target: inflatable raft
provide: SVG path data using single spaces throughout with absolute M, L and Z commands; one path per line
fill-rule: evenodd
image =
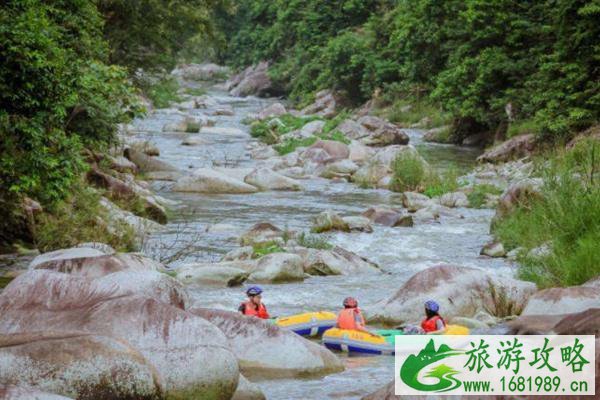
M 357 353 L 379 355 L 395 355 L 395 339 L 396 335 L 404 335 L 404 332 L 400 330 L 377 330 L 373 331 L 374 334 L 353 330 L 348 330 L 333 328 L 324 332 L 322 339 L 323 344 L 328 348 L 332 350 L 341 351 L 349 353 Z M 443 331 L 438 334 L 451 335 L 469 335 L 468 328 L 457 325 L 450 325 Z
M 280 327 L 294 332 L 303 336 L 319 336 L 336 325 L 337 317 L 335 313 L 324 311 L 320 311 L 318 312 L 310 312 L 284 317 L 277 318 L 274 323 Z

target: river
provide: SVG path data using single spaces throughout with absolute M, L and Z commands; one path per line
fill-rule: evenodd
M 418 224 L 410 228 L 390 228 L 374 225 L 374 233 L 327 233 L 330 242 L 357 253 L 380 265 L 389 274 L 354 277 L 342 276 L 312 277 L 301 283 L 273 285 L 264 285 L 264 300 L 273 315 L 287 315 L 303 311 L 326 310 L 338 311 L 343 298 L 350 295 L 356 297 L 361 305 L 367 306 L 391 295 L 415 272 L 441 262 L 489 269 L 498 274 L 512 275 L 512 267 L 501 259 L 479 257 L 480 248 L 490 239 L 489 226 L 493 210 L 459 209 L 461 217 L 441 217 L 440 223 Z M 383 190 L 361 189 L 351 184 L 319 179 L 302 180 L 305 190 L 298 192 L 264 192 L 248 195 L 209 195 L 171 192 L 169 183 L 153 182 L 153 188 L 163 196 L 179 202 L 166 229 L 150 238 L 146 245 L 148 252 L 174 251 L 173 247 L 192 244 L 193 251 L 173 266 L 190 261 L 218 261 L 222 255 L 237 247 L 236 232 L 207 233 L 205 228 L 217 223 L 230 224 L 243 231 L 259 221 L 268 221 L 279 227 L 308 232 L 312 217 L 322 211 L 330 209 L 345 215 L 357 215 L 371 206 L 381 204 L 397 206 L 401 203 L 399 194 Z M 234 116 L 214 116 L 217 127 L 233 127 L 241 129 L 245 134 L 236 136 L 199 133 L 207 143 L 200 146 L 182 146 L 181 142 L 188 134 L 161 133 L 162 127 L 166 122 L 178 120 L 181 116 L 158 111 L 133 122 L 136 138 L 153 141 L 160 150 L 160 158 L 184 170 L 215 165 L 234 167 L 252 167 L 257 162 L 250 157 L 246 146 L 254 140 L 249 134 L 249 127 L 241 122 L 247 114 L 256 112 L 272 103 L 275 99 L 242 98 L 232 97 L 217 87 L 208 87 L 208 95 L 219 103 L 233 106 Z M 258 382 L 268 399 L 357 399 L 393 380 L 393 357 L 344 357 L 346 372 L 316 379 L 270 380 Z M 410 130 L 411 142 L 434 167 L 441 170 L 452 167 L 465 171 L 474 164 L 478 150 L 445 145 L 426 144 L 421 141 L 422 131 Z M 243 288 L 212 288 L 191 286 L 190 291 L 196 305 L 233 310 L 244 300 Z M 199 116 L 211 110 L 191 110 Z

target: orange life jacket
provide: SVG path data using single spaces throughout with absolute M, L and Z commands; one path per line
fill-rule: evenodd
M 358 323 L 364 327 L 365 323 L 360 309 L 356 308 L 345 308 L 339 312 L 337 320 L 337 327 L 341 329 L 347 329 L 354 330 L 358 329 Z M 357 323 L 356 318 L 358 314 L 360 322 Z
M 443 322 L 444 326 L 446 326 L 446 324 L 442 317 L 436 315 L 429 319 L 424 319 L 421 324 L 422 329 L 426 332 L 433 332 L 438 330 L 437 325 L 437 321 L 440 320 Z
M 244 309 L 244 315 L 253 316 L 263 319 L 269 319 L 269 315 L 266 308 L 264 304 L 262 303 L 257 307 L 253 302 L 249 301 L 243 303 Z

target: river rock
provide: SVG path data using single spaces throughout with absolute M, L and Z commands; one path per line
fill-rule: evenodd
M 402 129 L 386 120 L 372 116 L 364 116 L 359 119 L 358 122 L 359 123 L 371 132 L 367 137 L 360 139 L 365 144 L 371 146 L 377 146 L 379 147 L 393 145 L 404 145 L 409 143 L 409 137 Z
M 426 131 L 423 136 L 423 140 L 427 142 L 440 143 L 451 143 L 451 136 L 449 135 L 450 127 L 448 126 L 443 126 L 439 127 L 433 128 Z
M 296 281 L 302 281 L 304 278 L 304 274 L 302 260 L 298 255 L 286 253 L 271 253 L 260 258 L 256 264 L 256 266 L 247 279 L 251 282 L 274 283 L 282 283 Z
M 311 275 L 350 275 L 372 273 L 380 273 L 381 271 L 377 265 L 358 255 L 352 252 L 345 250 L 337 246 L 331 250 L 323 250 L 300 247 L 290 250 L 299 255 L 302 259 L 304 271 Z
M 563 335 L 594 335 L 598 337 L 600 333 L 600 308 L 594 308 L 581 312 L 568 315 L 564 317 L 554 326 L 553 330 L 556 334 Z
M 101 278 L 101 283 L 108 285 L 115 285 L 119 287 L 119 292 L 124 295 L 134 294 L 152 298 L 162 302 L 184 310 L 188 308 L 191 303 L 189 296 L 187 292 L 181 283 L 167 274 L 154 271 L 142 271 L 130 269 L 109 274 Z
M 490 257 L 495 258 L 506 257 L 506 251 L 502 243 L 496 241 L 492 241 L 484 245 L 481 250 L 480 255 L 484 255 Z
M 221 194 L 245 194 L 257 192 L 257 188 L 242 181 L 230 177 L 213 169 L 205 168 L 201 168 L 194 171 L 191 175 L 180 178 L 173 187 L 173 191 L 182 192 L 191 192 Z
M 160 156 L 160 151 L 156 145 L 156 144 L 152 143 L 148 141 L 133 141 L 135 142 L 129 143 L 128 147 L 131 148 L 148 156 Z
M 200 134 L 209 134 L 225 136 L 235 136 L 244 137 L 248 134 L 242 130 L 238 128 L 232 127 L 223 127 L 207 126 L 203 126 L 200 131 Z
M 106 211 L 107 215 L 106 222 L 110 223 L 108 227 L 109 231 L 115 235 L 119 235 L 120 231 L 110 225 L 124 226 L 123 225 L 131 227 L 137 236 L 142 236 L 148 233 L 159 231 L 163 228 L 162 225 L 154 221 L 136 215 L 129 211 L 122 209 L 103 196 L 99 202 L 100 206 Z
M 325 125 L 325 121 L 321 120 L 316 120 L 308 123 L 303 126 L 300 131 L 300 135 L 303 137 L 307 137 L 314 136 L 321 133 Z
M 254 257 L 254 250 L 252 246 L 243 246 L 232 250 L 223 256 L 222 261 L 230 261 L 249 260 Z
M 80 399 L 122 398 L 151 399 L 161 397 L 161 382 L 154 368 L 140 353 L 123 342 L 104 336 L 73 332 L 64 333 L 20 333 L 0 336 L 0 381 L 26 386 L 34 386 L 40 390 Z M 31 400 L 36 397 L 26 397 Z
M 348 227 L 351 232 L 359 232 L 372 233 L 373 229 L 368 218 L 360 216 L 349 216 L 341 218 Z
M 363 216 L 370 219 L 373 223 L 379 224 L 390 227 L 402 226 L 407 227 L 413 226 L 413 218 L 409 215 L 405 215 L 398 211 L 394 209 L 390 208 L 386 206 L 376 206 L 368 209 L 362 213 Z
M 539 179 L 523 179 L 509 186 L 502 195 L 499 202 L 494 219 L 495 220 L 501 219 L 508 215 L 520 206 L 525 206 L 542 197 L 541 188 L 543 182 Z
M 478 157 L 477 160 L 480 162 L 485 162 L 496 163 L 509 161 L 513 159 L 529 156 L 536 148 L 535 138 L 535 134 L 524 134 L 512 138 L 494 147 Z
M 552 288 L 543 290 L 530 297 L 522 315 L 550 315 L 576 313 L 592 308 L 600 308 L 600 288 L 581 286 L 573 286 L 575 287 L 557 288 Z
M 352 161 L 348 159 L 343 159 L 345 160 L 340 160 L 327 164 L 322 172 L 319 176 L 330 179 L 338 177 L 350 176 L 358 170 L 358 166 Z
M 169 164 L 154 157 L 149 156 L 132 148 L 127 148 L 124 153 L 126 158 L 127 158 L 135 164 L 136 164 L 142 174 L 143 173 L 159 171 L 177 171 L 177 168 Z
M 72 400 L 72 398 L 54 394 L 42 391 L 34 387 L 26 386 L 6 385 L 0 383 L 0 399 L 5 400 Z
M 370 131 L 365 128 L 364 126 L 353 120 L 347 119 L 340 123 L 335 129 L 335 130 L 339 131 L 344 134 L 344 136 L 355 141 L 363 138 L 369 135 Z
M 155 171 L 151 172 L 144 173 L 144 176 L 147 180 L 154 181 L 170 181 L 174 182 L 181 178 L 184 174 L 180 171 Z
M 311 115 L 313 114 L 325 118 L 330 118 L 335 116 L 338 103 L 334 94 L 331 90 L 323 90 L 316 93 L 315 97 L 315 101 L 310 105 L 301 110 L 300 115 Z
M 232 107 L 228 105 L 222 105 L 215 108 L 212 112 L 211 110 L 211 115 L 216 116 L 231 116 L 235 115 L 234 111 Z
M 518 313 L 527 301 L 528 297 L 536 291 L 535 284 L 497 276 L 478 269 L 441 264 L 416 273 L 391 297 L 378 303 L 369 309 L 368 315 L 374 320 L 396 323 L 417 322 L 422 318 L 423 305 L 426 300 L 435 299 L 440 305 L 442 315 L 447 318 L 457 316 L 470 317 L 480 310 L 486 310 L 493 314 L 500 305 L 495 304 L 493 293 L 501 293 L 506 299 L 514 313 Z
M 248 317 L 235 312 L 196 308 L 192 312 L 213 323 L 226 335 L 239 362 L 242 372 L 249 377 L 266 377 L 273 378 L 317 376 L 343 371 L 344 367 L 340 360 L 332 353 L 324 347 L 310 341 L 290 331 L 282 329 L 266 321 L 253 317 Z
M 417 159 L 421 162 L 424 168 L 429 168 L 429 166 L 425 160 L 421 157 L 416 149 L 411 145 L 392 145 L 378 150 L 373 157 L 371 161 L 384 165 L 391 173 L 394 161 L 400 156 L 404 154 L 408 154 Z
M 264 394 L 258 385 L 251 382 L 247 380 L 244 376 L 240 374 L 237 388 L 231 400 L 267 400 Z
M 354 173 L 352 177 L 352 181 L 359 185 L 367 187 L 374 187 L 384 178 L 389 175 L 389 168 L 386 166 L 372 160 L 363 165 Z
M 418 210 L 423 209 L 430 206 L 434 204 L 432 200 L 427 196 L 419 193 L 411 192 L 404 192 L 402 195 L 402 205 L 407 208 L 409 212 L 414 212 Z
M 300 159 L 304 166 L 308 163 L 313 163 L 319 165 L 323 165 L 334 160 L 328 152 L 321 148 L 314 148 L 312 147 L 307 149 L 300 154 Z
M 96 242 L 84 242 L 86 243 L 81 243 L 74 247 L 81 248 L 89 248 L 93 249 L 98 250 L 107 255 L 112 255 L 116 253 L 115 249 L 109 245 L 104 243 Z
M 285 106 L 280 103 L 274 103 L 260 111 L 257 115 L 257 119 L 262 121 L 274 117 L 278 117 L 287 113 Z
M 71 248 L 58 250 L 51 252 L 42 254 L 33 259 L 29 266 L 29 269 L 46 269 L 70 274 L 92 279 L 100 278 L 112 273 L 128 270 L 157 272 L 164 269 L 163 265 L 153 260 L 138 254 L 107 254 L 96 249 L 75 247 L 77 248 Z
M 343 143 L 337 141 L 327 140 L 319 140 L 309 148 L 316 149 L 322 149 L 329 154 L 332 159 L 344 159 L 348 158 L 349 154 L 349 150 L 347 145 Z
M 107 159 L 110 164 L 110 169 L 114 170 L 121 173 L 126 173 L 137 174 L 138 170 L 137 166 L 132 162 L 123 156 L 111 157 L 113 156 L 108 156 Z
M 237 385 L 238 373 L 237 361 L 229 349 L 225 338 L 213 325 L 185 311 L 154 299 L 138 295 L 122 295 L 117 286 L 52 271 L 34 270 L 20 276 L 11 282 L 0 295 L 0 334 L 43 331 L 64 332 L 80 331 L 125 340 L 154 366 L 161 381 L 161 385 L 169 396 L 194 397 L 200 393 L 219 399 L 230 399 Z
M 254 67 L 253 67 L 244 71 L 242 79 L 230 89 L 230 94 L 234 96 L 239 96 L 244 97 L 250 95 L 255 95 L 263 97 L 271 95 L 276 95 L 279 91 L 274 86 L 267 72 L 269 66 L 268 62 L 261 62 Z
M 301 185 L 296 181 L 269 169 L 265 168 L 257 168 L 244 178 L 244 182 L 248 184 L 256 187 L 261 190 L 280 190 L 297 191 L 302 189 Z
M 182 145 L 187 146 L 194 146 L 205 145 L 209 143 L 204 139 L 200 137 L 196 136 L 187 136 L 181 143 Z
M 197 263 L 193 264 L 187 264 L 180 266 L 177 270 L 177 278 L 187 284 L 193 283 L 197 284 L 223 286 L 231 287 L 240 285 L 249 277 L 249 272 L 242 269 L 236 268 L 224 263 L 211 264 L 205 263 Z
M 340 216 L 334 211 L 328 210 L 321 213 L 314 217 L 313 222 L 312 231 L 316 233 L 320 233 L 328 231 L 336 230 L 340 231 L 349 232 L 350 228 L 347 222 Z
M 469 202 L 468 198 L 466 194 L 462 192 L 450 192 L 452 193 L 447 193 L 439 197 L 439 203 L 446 207 L 452 208 L 459 207 L 469 207 Z
M 373 150 L 370 148 L 355 140 L 353 140 L 348 146 L 349 150 L 349 154 L 348 158 L 353 162 L 361 164 L 367 161 L 373 154 Z
M 268 222 L 260 222 L 254 225 L 240 236 L 240 243 L 244 246 L 251 246 L 264 243 L 275 241 L 283 241 L 284 231 L 279 228 Z

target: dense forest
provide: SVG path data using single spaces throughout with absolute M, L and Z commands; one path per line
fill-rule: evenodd
M 190 0 L 184 1 L 66 0 L 54 1 L 26 0 L 3 2 L 0 17 L 0 83 L 0 124 L 3 144 L 0 153 L 0 173 L 2 212 L 2 243 L 19 238 L 20 204 L 26 195 L 50 210 L 58 210 L 75 191 L 85 164 L 86 152 L 104 149 L 115 142 L 117 123 L 126 121 L 141 111 L 137 94 L 152 91 L 147 74 L 171 69 L 178 61 L 210 59 L 239 68 L 265 60 L 271 63 L 269 74 L 290 99 L 300 105 L 309 102 L 318 89 L 336 89 L 352 107 L 371 99 L 390 110 L 390 120 L 399 119 L 406 105 L 451 125 L 451 138 L 456 141 L 469 134 L 481 132 L 498 139 L 529 131 L 545 141 L 560 141 L 598 121 L 600 114 L 600 5 L 598 0 L 495 1 L 367 0 L 304 1 L 262 0 Z

